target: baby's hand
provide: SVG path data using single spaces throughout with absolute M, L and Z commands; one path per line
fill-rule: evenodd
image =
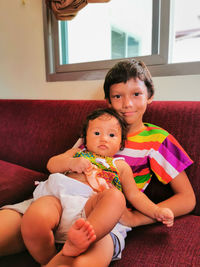
M 91 164 L 84 172 L 86 176 L 89 176 L 94 175 L 95 176 L 98 170 L 98 167 L 95 165 L 91 163 Z
M 168 227 L 169 227 L 173 226 L 174 222 L 174 215 L 171 209 L 167 208 L 163 208 L 159 207 L 158 208 L 156 211 L 155 216 L 156 220 L 161 222 L 167 226 Z
M 104 191 L 105 189 L 109 189 L 109 187 L 105 179 L 103 178 L 98 177 L 98 174 L 103 170 L 100 170 L 97 166 L 92 164 L 92 167 L 90 167 L 84 172 L 86 176 L 86 178 L 89 184 L 95 191 L 100 192 Z
M 78 157 L 76 158 L 71 158 L 70 167 L 70 171 L 79 173 L 83 173 L 90 169 L 91 167 L 92 169 L 92 165 L 91 162 L 87 159 L 82 157 Z

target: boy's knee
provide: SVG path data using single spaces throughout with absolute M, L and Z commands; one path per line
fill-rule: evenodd
M 47 197 L 42 197 L 31 204 L 31 205 L 26 212 L 22 218 L 21 228 L 21 232 L 24 240 L 32 240 L 34 241 L 36 237 L 41 240 L 47 238 L 45 237 L 50 236 L 52 231 L 58 226 L 62 212 L 62 208 L 59 200 L 53 197 L 49 196 Z
M 59 200 L 53 197 L 49 196 L 45 197 L 42 197 L 34 202 L 32 204 L 29 208 L 24 215 L 22 219 L 22 230 L 26 230 L 27 226 L 34 231 L 38 230 L 39 227 L 40 231 L 43 227 L 45 229 L 52 228 L 56 227 L 59 223 L 62 212 L 62 208 Z

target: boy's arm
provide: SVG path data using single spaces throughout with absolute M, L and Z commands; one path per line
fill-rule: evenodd
M 172 226 L 173 224 L 174 215 L 170 209 L 165 209 L 161 208 L 150 200 L 147 196 L 138 189 L 133 176 L 132 171 L 130 167 L 126 162 L 122 160 L 123 161 L 116 161 L 117 168 L 119 169 L 121 180 L 123 191 L 125 195 L 125 196 L 134 207 L 142 213 L 143 213 L 148 216 L 152 219 L 154 220 L 155 219 L 161 221 L 167 225 L 168 226 Z M 125 212 L 128 216 L 130 220 L 131 220 L 131 217 L 128 211 Z M 134 219 L 132 223 L 135 227 L 135 224 Z M 129 226 L 130 224 L 131 226 L 131 221 L 130 222 Z
M 91 165 L 90 161 L 82 157 L 73 158 L 76 152 L 80 151 L 80 149 L 78 148 L 73 148 L 61 154 L 54 156 L 50 158 L 47 164 L 47 169 L 48 169 L 50 173 L 58 173 L 56 172 L 63 173 L 69 171 L 80 173 L 84 172 L 87 169 L 91 167 Z

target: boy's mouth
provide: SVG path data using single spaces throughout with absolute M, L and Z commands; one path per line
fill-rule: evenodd
M 131 116 L 135 114 L 137 112 L 135 111 L 130 111 L 126 112 L 122 112 L 122 115 L 125 117 Z

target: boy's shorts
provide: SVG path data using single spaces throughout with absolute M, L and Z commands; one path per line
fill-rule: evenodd
M 43 182 L 40 182 L 33 193 L 34 199 L 30 199 L 13 205 L 7 205 L 1 208 L 5 209 L 6 208 L 15 210 L 22 214 L 24 214 L 27 209 L 35 199 L 45 195 L 53 195 L 59 199 L 63 208 L 63 212 L 59 226 L 55 233 L 55 239 L 57 243 L 64 243 L 67 237 L 66 234 L 69 228 L 77 219 L 82 217 L 86 218 L 85 214 L 84 209 L 85 204 L 90 196 L 94 193 L 92 189 L 87 185 L 80 182 L 76 180 L 59 173 L 51 174 L 47 180 Z M 113 229 L 110 234 L 113 241 L 114 247 L 114 252 L 112 260 L 116 260 L 121 259 L 121 254 L 125 246 L 125 242 L 124 240 L 127 235 L 127 233 L 132 228 L 121 225 L 119 222 Z M 70 210 L 69 207 L 69 202 L 70 204 Z

